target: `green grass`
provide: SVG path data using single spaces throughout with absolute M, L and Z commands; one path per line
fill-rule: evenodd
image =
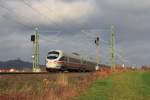
M 113 87 L 111 86 L 112 84 L 111 85 L 112 81 L 108 78 L 107 79 L 101 80 L 97 80 L 93 83 L 92 87 L 87 91 L 89 92 L 86 92 L 78 98 L 78 97 L 74 99 L 77 100 L 107 100 L 107 91 L 109 91 L 109 88 Z
M 146 85 L 150 86 L 150 72 L 145 72 L 147 73 L 143 73 L 142 77 L 145 84 L 148 84 Z
M 150 73 L 146 72 L 143 73 L 139 72 L 129 72 L 125 73 L 122 73 L 118 74 L 118 73 L 113 75 L 108 78 L 101 80 L 96 80 L 93 84 L 90 89 L 89 89 L 84 93 L 78 97 L 75 98 L 75 100 L 150 100 Z
M 143 83 L 146 84 L 142 87 L 143 89 L 143 95 L 145 98 L 149 98 L 149 100 L 150 100 L 150 71 L 149 73 L 147 72 L 148 73 L 143 73 L 142 75 Z

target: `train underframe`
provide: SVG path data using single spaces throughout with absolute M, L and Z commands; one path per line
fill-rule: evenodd
M 47 68 L 45 69 L 49 72 L 67 72 L 65 71 L 70 72 L 90 72 L 95 70 L 89 70 L 83 67 L 71 67 L 61 66 L 60 69 L 52 68 Z

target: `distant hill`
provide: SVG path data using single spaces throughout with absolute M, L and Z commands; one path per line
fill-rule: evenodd
M 0 68 L 13 68 L 21 70 L 22 69 L 31 69 L 32 67 L 32 63 L 31 62 L 27 62 L 20 59 L 15 59 L 17 60 L 12 60 L 6 61 L 4 62 L 0 61 Z

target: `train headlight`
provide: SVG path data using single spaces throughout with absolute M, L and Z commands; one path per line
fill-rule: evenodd
M 98 71 L 99 70 L 99 66 L 97 66 L 99 65 L 95 66 L 95 70 Z
M 32 57 L 34 60 L 34 55 Z

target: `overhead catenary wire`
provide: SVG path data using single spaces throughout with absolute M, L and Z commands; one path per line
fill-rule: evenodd
M 119 60 L 125 63 L 129 63 L 128 64 L 130 63 L 127 59 L 123 58 L 119 52 L 117 52 L 117 49 L 115 54 L 119 59 Z M 87 38 L 93 38 L 93 36 L 87 34 L 91 34 L 91 32 L 87 32 L 83 30 L 80 32 L 84 33 Z M 109 42 L 104 40 L 104 39 L 101 38 L 101 42 L 105 44 L 105 45 L 109 47 L 110 43 Z M 100 30 L 102 29 L 97 29 Z M 95 33 L 95 35 L 96 35 L 96 34 Z M 94 35 L 94 37 L 95 37 L 95 36 Z
M 88 35 L 89 34 L 91 34 L 91 32 L 87 32 L 83 30 L 81 31 L 84 35 L 85 33 L 85 36 L 89 39 L 90 38 L 91 40 L 91 37 L 93 41 L 93 38 L 97 37 L 96 36 L 98 34 L 95 34 L 95 36 Z M 104 40 L 104 39 L 101 38 L 100 41 L 101 42 L 108 46 L 109 44 L 109 42 Z M 96 29 L 99 30 L 103 30 L 101 29 Z
M 52 13 L 57 16 L 55 12 L 53 10 L 52 12 L 52 8 L 51 10 L 47 5 L 42 3 L 41 5 L 46 8 L 49 12 L 50 13 Z M 57 26 L 58 26 L 58 24 L 52 20 L 50 21 Z M 38 0 L 40 2 L 44 0 Z
M 43 39 L 44 41 L 46 41 L 50 43 L 53 42 L 53 43 L 60 43 L 61 42 L 61 43 L 64 43 L 63 41 L 65 41 L 65 38 L 62 37 L 58 39 L 58 38 L 61 34 L 60 33 L 62 33 L 61 31 L 42 31 L 41 29 L 40 34 L 42 32 L 43 33 L 45 32 L 45 33 L 49 33 L 52 32 L 53 34 L 54 32 L 58 32 L 56 33 L 57 34 L 51 35 L 55 37 L 52 40 L 49 38 L 48 37 L 44 37 L 42 36 L 41 38 Z M 69 41 L 68 44 L 72 45 L 72 46 L 75 46 L 77 48 L 77 47 L 83 47 L 83 45 L 85 45 L 85 44 L 83 44 L 83 39 L 79 37 L 74 37 L 73 41 Z M 81 44 L 78 44 L 74 42 L 78 38 L 78 41 L 81 41 Z M 81 51 L 85 49 L 79 50 Z M 56 39 L 55 39 L 56 36 Z M 58 40 L 57 39 L 58 39 Z M 67 43 L 67 42 L 66 42 Z M 67 44 L 66 44 L 67 45 Z M 87 49 L 88 50 L 88 49 Z M 78 50 L 77 51 L 78 51 Z
M 56 29 L 58 26 L 58 24 L 56 22 L 52 20 L 52 18 L 48 15 L 43 14 L 43 12 L 37 9 L 32 6 L 32 1 L 26 0 L 22 0 L 17 2 L 20 2 L 28 7 L 37 14 L 39 14 L 37 15 L 41 17 L 44 19 L 41 19 L 49 24 L 53 24 L 55 27 Z M 10 12 L 10 14 L 15 14 L 16 13 L 13 9 L 9 9 L 9 8 L 3 5 L 2 4 L 6 1 L 0 1 L 1 5 L 0 4 L 1 8 L 3 8 Z M 40 5 L 41 5 L 46 8 L 49 12 L 50 13 L 54 12 L 53 11 L 45 4 L 41 3 Z M 30 27 L 26 25 L 20 21 L 18 21 L 16 22 L 14 18 L 10 18 L 14 20 L 13 21 L 19 24 L 23 24 L 21 25 L 26 26 L 29 28 Z M 21 15 L 18 16 L 16 16 L 14 17 L 21 18 L 19 16 L 26 18 L 28 17 Z M 32 21 L 29 17 L 27 20 L 28 22 L 32 22 Z M 36 26 L 40 26 L 40 24 L 35 24 L 37 25 L 33 25 Z M 44 20 L 46 19 L 50 20 L 48 21 Z M 37 0 L 40 2 L 41 2 L 41 0 Z M 33 26 L 32 29 L 34 28 Z M 52 13 L 54 14 L 56 13 Z
M 22 0 L 23 3 L 30 8 L 35 12 L 41 16 L 45 19 L 47 19 L 51 22 L 56 26 L 59 26 L 49 17 L 51 16 L 47 16 L 45 15 L 40 11 L 38 10 L 33 7 L 32 6 L 30 1 L 28 0 Z M 49 8 L 44 6 L 46 8 L 50 11 L 50 9 Z M 42 4 L 41 3 L 41 5 L 42 5 Z
M 4 16 L 2 15 L 1 17 L 7 20 L 11 20 L 12 21 L 25 27 L 29 29 L 33 29 L 33 27 L 31 27 L 19 21 L 18 21 L 11 17 L 11 19 L 6 16 Z M 8 8 L 1 4 L 0 3 L 0 7 L 6 10 L 8 10 L 6 11 L 12 14 L 16 13 L 11 9 Z M 18 16 L 15 17 L 20 18 Z M 22 17 L 23 17 L 23 16 L 22 15 Z
M 125 63 L 128 63 L 129 65 L 130 62 L 124 58 L 118 53 L 116 53 L 116 56 L 120 58 L 119 60 L 120 60 Z
M 38 10 L 33 7 L 32 6 L 28 0 L 22 0 L 21 2 L 31 9 L 36 13 L 43 17 L 44 19 L 47 18 L 45 19 L 50 19 L 51 21 L 52 23 L 52 21 L 49 17 L 44 15 Z M 11 14 L 13 14 L 16 16 L 14 17 L 21 18 L 17 16 L 15 14 L 16 12 L 14 10 L 7 7 L 1 4 L 5 3 L 1 1 L 0 2 L 1 2 L 0 7 L 6 10 Z M 19 21 L 17 21 L 13 18 L 9 19 L 10 18 L 6 18 L 2 16 L 0 16 L 6 19 L 12 20 L 14 22 L 18 24 L 22 24 L 20 25 L 30 28 L 34 29 L 33 28 L 35 27 L 31 27 Z M 32 22 L 32 20 L 28 18 L 28 20 L 26 16 L 20 15 L 18 15 L 25 18 L 30 22 Z M 39 25 L 33 25 L 36 26 L 41 26 Z M 54 24 L 56 24 L 55 22 Z
M 53 35 L 58 36 L 60 36 L 62 32 L 63 31 L 59 31 L 51 30 L 52 31 L 48 30 L 50 31 L 39 30 L 40 33 L 57 33 Z
M 44 18 L 48 18 L 47 17 L 43 15 L 40 11 L 36 9 L 31 6 L 29 1 L 27 0 L 22 0 L 23 3 L 30 8 L 41 16 L 41 14 Z
M 116 50 L 116 56 L 118 56 L 119 57 L 121 61 L 128 62 L 130 62 L 128 60 L 122 57 L 118 50 Z M 101 40 L 101 41 L 108 45 L 110 44 L 106 41 L 102 39 Z
M 57 33 L 53 35 L 58 38 L 60 36 L 61 32 L 62 31 L 44 31 L 40 30 L 39 33 L 52 33 L 56 32 Z M 42 38 L 49 43 L 50 41 L 50 43 L 53 42 L 54 43 L 55 42 L 56 43 L 62 41 L 60 40 L 53 40 L 55 39 L 52 40 L 47 37 L 47 38 L 42 37 L 42 34 L 41 37 Z

